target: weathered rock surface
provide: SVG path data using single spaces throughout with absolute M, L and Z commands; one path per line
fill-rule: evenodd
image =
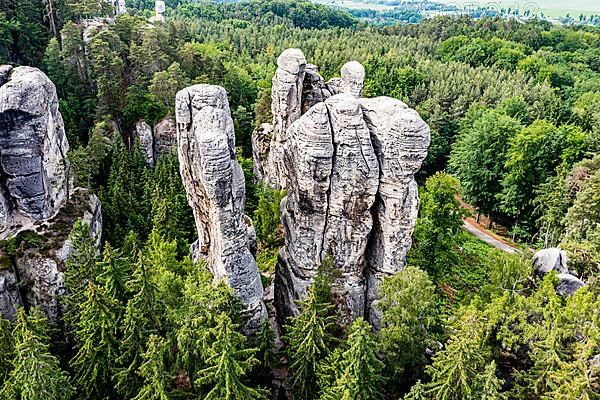
M 62 118 L 58 110 L 58 101 L 54 84 L 40 70 L 29 67 L 19 67 L 13 68 L 4 66 L 0 74 L 0 153 L 0 241 L 37 222 L 52 217 L 66 201 L 72 189 L 72 180 L 69 162 L 66 157 L 68 146 Z
M 376 306 L 378 285 L 383 279 L 398 272 L 404 267 L 407 253 L 412 243 L 412 235 L 418 215 L 418 188 L 414 177 L 426 157 L 430 139 L 428 127 L 415 110 L 409 108 L 401 101 L 387 97 L 379 97 L 371 99 L 360 99 L 364 117 L 370 132 L 372 143 L 379 162 L 380 171 L 378 191 L 372 211 L 374 218 L 374 226 L 370 236 L 370 241 L 366 254 L 368 266 L 366 273 L 368 290 L 367 295 L 367 311 L 371 320 L 375 326 L 379 325 L 379 317 Z
M 296 300 L 303 298 L 317 273 L 319 265 L 327 256 L 332 256 L 333 268 L 340 274 L 333 290 L 341 315 L 347 323 L 364 314 L 377 326 L 379 319 L 373 309 L 379 282 L 385 277 L 400 271 L 405 265 L 406 252 L 410 246 L 417 215 L 418 195 L 414 176 L 426 155 L 429 144 L 429 128 L 416 113 L 400 101 L 388 98 L 358 99 L 350 93 L 341 93 L 317 104 L 290 126 L 284 149 L 284 160 L 287 166 L 288 180 L 288 194 L 282 203 L 282 219 L 286 244 L 281 250 L 276 276 L 275 294 L 281 318 L 297 314 Z
M 5 318 L 12 318 L 17 305 L 38 306 L 54 323 L 61 317 L 58 294 L 64 292 L 63 275 L 66 260 L 70 252 L 69 235 L 77 219 L 81 218 L 90 225 L 91 232 L 99 245 L 102 228 L 101 206 L 97 198 L 84 189 L 73 189 L 70 167 L 66 156 L 68 145 L 54 85 L 40 70 L 28 67 L 11 68 L 3 65 L 0 70 L 0 311 Z
M 257 265 L 249 249 L 248 238 L 248 228 L 244 219 L 245 185 L 243 173 L 235 157 L 235 139 L 233 123 L 225 90 L 221 87 L 210 85 L 196 85 L 178 92 L 176 100 L 176 112 L 178 151 L 181 174 L 189 203 L 193 211 L 199 238 L 196 250 L 200 257 L 206 259 L 213 274 L 217 280 L 225 279 L 245 305 L 250 320 L 248 324 L 249 329 L 258 329 L 261 320 L 267 315 L 263 299 L 263 289 Z
M 566 297 L 574 294 L 577 290 L 585 285 L 585 283 L 577 277 L 570 273 L 568 267 L 568 260 L 567 253 L 559 247 L 555 248 L 548 248 L 540 250 L 533 256 L 533 264 L 536 274 L 542 278 L 549 273 L 556 270 L 559 283 L 556 288 L 557 294 Z
M 154 153 L 154 137 L 151 126 L 145 121 L 142 120 L 137 122 L 135 126 L 135 130 L 134 134 L 139 140 L 141 150 L 147 164 L 153 166 L 155 162 Z
M 272 104 L 273 124 L 264 124 L 255 130 L 252 136 L 253 140 L 253 150 L 254 172 L 257 180 L 273 188 L 282 190 L 287 187 L 286 181 L 287 177 L 286 166 L 283 160 L 283 149 L 287 140 L 287 131 L 291 124 L 310 110 L 310 108 L 335 94 L 348 93 L 357 98 L 361 96 L 364 82 L 365 71 L 362 65 L 356 61 L 352 61 L 344 65 L 341 70 L 342 77 L 333 79 L 325 83 L 323 77 L 319 74 L 317 65 L 307 64 L 304 54 L 298 49 L 286 49 L 279 57 L 277 61 L 278 68 L 272 80 Z
M 154 131 L 154 159 L 156 163 L 162 154 L 169 154 L 175 150 L 177 145 L 177 135 L 175 122 L 173 118 L 169 117 L 165 117 L 163 120 L 156 124 Z
M 76 188 L 74 194 L 56 216 L 45 222 L 31 231 L 26 232 L 28 236 L 37 235 L 37 240 L 33 243 L 22 242 L 21 246 L 15 257 L 15 265 L 21 284 L 21 292 L 23 301 L 28 305 L 35 306 L 42 310 L 52 322 L 57 322 L 62 314 L 60 302 L 60 296 L 65 293 L 64 282 L 64 274 L 66 261 L 71 251 L 70 233 L 78 218 L 90 226 L 90 233 L 96 240 L 96 246 L 100 246 L 102 227 L 101 205 L 97 197 L 86 189 Z M 64 227 L 69 227 L 66 231 Z
M 586 284 L 578 278 L 573 275 L 560 273 L 561 274 L 557 274 L 558 280 L 559 278 L 559 283 L 556 288 L 556 293 L 564 297 L 572 295 L 579 289 Z
M 558 248 L 547 248 L 539 251 L 534 255 L 533 264 L 536 272 L 542 276 L 554 270 L 561 274 L 569 273 L 567 265 L 568 260 L 566 252 Z

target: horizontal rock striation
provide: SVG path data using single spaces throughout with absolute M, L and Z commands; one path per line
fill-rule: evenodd
M 64 291 L 64 274 L 66 261 L 71 251 L 70 234 L 77 220 L 81 219 L 90 225 L 91 233 L 99 248 L 102 229 L 101 205 L 97 197 L 84 188 L 73 189 L 70 166 L 66 156 L 68 145 L 54 85 L 40 70 L 34 68 L 2 66 L 0 70 L 0 311 L 3 317 L 13 319 L 16 305 L 35 306 L 44 311 L 51 321 L 58 322 L 62 313 L 59 297 Z
M 416 112 L 397 100 L 389 98 L 361 99 L 348 91 L 334 96 L 312 107 L 289 127 L 284 147 L 284 160 L 287 166 L 288 194 L 282 203 L 282 220 L 286 244 L 281 250 L 275 281 L 275 293 L 280 319 L 297 314 L 297 300 L 302 299 L 318 272 L 319 266 L 325 259 L 331 257 L 336 278 L 333 291 L 342 321 L 347 323 L 360 316 L 366 316 L 375 326 L 379 327 L 379 316 L 376 310 L 377 288 L 382 280 L 404 268 L 406 255 L 417 218 L 418 194 L 414 176 L 426 156 L 429 143 L 429 129 Z
M 362 65 L 356 61 L 352 61 L 344 65 L 341 70 L 342 78 L 335 78 L 325 83 L 323 77 L 319 74 L 317 65 L 308 64 L 304 55 L 301 50 L 292 48 L 284 51 L 278 58 L 277 62 L 278 68 L 272 80 L 272 106 L 273 124 L 263 124 L 255 130 L 252 136 L 254 169 L 256 179 L 273 188 L 283 190 L 288 186 L 286 182 L 287 176 L 286 166 L 283 160 L 283 149 L 287 140 L 289 126 L 314 106 L 335 94 L 348 93 L 357 98 L 361 96 L 364 82 L 365 71 Z
M 55 85 L 37 68 L 3 66 L 0 72 L 0 240 L 5 239 L 32 225 L 36 222 L 49 218 L 56 214 L 69 196 L 72 189 L 72 176 L 67 158 L 68 144 L 65 133 L 62 117 L 59 113 Z
M 178 92 L 176 100 L 176 112 L 178 151 L 181 174 L 189 203 L 193 211 L 199 238 L 196 247 L 196 258 L 206 258 L 211 271 L 217 280 L 225 279 L 245 305 L 249 318 L 248 328 L 252 330 L 257 329 L 266 312 L 263 300 L 263 288 L 256 262 L 249 249 L 248 230 L 244 217 L 245 185 L 243 172 L 235 157 L 235 139 L 233 123 L 225 90 L 221 87 L 212 85 L 196 85 Z

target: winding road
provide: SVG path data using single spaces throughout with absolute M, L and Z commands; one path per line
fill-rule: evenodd
M 487 243 L 492 246 L 508 253 L 516 253 L 521 251 L 515 247 L 508 244 L 498 239 L 491 234 L 487 232 L 473 223 L 466 218 L 464 221 L 464 228 L 472 234 L 479 238 L 481 240 Z

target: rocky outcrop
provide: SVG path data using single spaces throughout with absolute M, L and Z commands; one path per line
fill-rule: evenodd
M 357 98 L 361 96 L 364 82 L 365 70 L 359 62 L 352 61 L 344 65 L 341 70 L 342 78 L 335 78 L 325 83 L 316 65 L 308 64 L 302 51 L 298 49 L 286 49 L 278 58 L 277 62 L 278 68 L 272 80 L 272 106 L 273 124 L 263 124 L 255 130 L 252 136 L 253 148 L 254 174 L 257 180 L 273 188 L 282 190 L 287 187 L 286 181 L 287 177 L 286 166 L 283 160 L 283 149 L 287 140 L 289 126 L 314 106 L 335 94 L 349 93 Z
M 155 125 L 154 129 L 146 122 L 142 120 L 137 122 L 133 134 L 134 138 L 139 140 L 140 148 L 146 161 L 149 166 L 154 166 L 162 155 L 169 154 L 174 151 L 177 141 L 176 127 L 175 122 L 172 117 L 168 116 Z
M 68 198 L 72 189 L 72 176 L 69 163 L 66 157 L 68 146 L 62 118 L 58 110 L 58 100 L 54 85 L 40 70 L 29 67 L 19 67 L 13 68 L 4 66 L 0 77 L 0 240 L 6 239 L 21 230 L 27 229 L 37 222 L 47 219 L 55 215 Z
M 164 119 L 157 123 L 154 129 L 154 160 L 157 162 L 160 156 L 164 154 L 170 154 L 176 148 L 177 142 L 177 137 L 175 121 L 172 117 L 168 116 L 164 118 Z
M 535 253 L 533 260 L 534 269 L 538 275 L 543 276 L 552 271 L 556 271 L 560 274 L 564 274 L 568 273 L 568 265 L 567 267 L 568 260 L 566 252 L 559 248 L 546 248 Z
M 263 289 L 257 265 L 249 249 L 248 236 L 248 228 L 244 219 L 245 185 L 243 172 L 235 157 L 235 139 L 233 123 L 225 90 L 221 87 L 210 85 L 196 85 L 180 91 L 176 98 L 176 113 L 178 152 L 181 174 L 189 203 L 193 211 L 199 238 L 196 248 L 196 255 L 207 260 L 210 269 L 217 280 L 225 279 L 246 306 L 249 319 L 248 329 L 257 329 L 266 312 L 263 300 Z
M 68 145 L 54 85 L 40 70 L 28 67 L 12 67 L 3 66 L 0 70 L 0 304 L 0 311 L 5 318 L 12 318 L 17 305 L 37 306 L 54 322 L 59 320 L 61 313 L 58 295 L 64 292 L 64 278 L 65 262 L 70 252 L 69 236 L 76 221 L 80 218 L 87 222 L 99 246 L 102 228 L 101 206 L 97 198 L 84 189 L 73 189 L 69 163 L 66 157 Z
M 137 122 L 135 126 L 135 130 L 134 135 L 139 140 L 140 148 L 145 160 L 148 165 L 153 166 L 155 162 L 154 153 L 154 137 L 151 126 L 146 122 L 142 120 Z
M 303 298 L 317 273 L 319 266 L 326 258 L 331 257 L 333 268 L 339 274 L 334 287 L 334 293 L 342 318 L 348 322 L 364 314 L 377 326 L 380 320 L 374 309 L 377 298 L 377 287 L 382 278 L 402 270 L 416 220 L 418 196 L 414 175 L 426 156 L 429 143 L 429 128 L 416 113 L 400 101 L 388 98 L 358 99 L 350 93 L 342 93 L 331 97 L 324 102 L 318 103 L 290 126 L 284 149 L 284 156 L 288 177 L 288 194 L 282 203 L 282 220 L 286 244 L 281 250 L 276 276 L 275 295 L 281 318 L 297 314 L 296 300 Z
M 569 272 L 568 265 L 568 260 L 567 253 L 559 247 L 555 248 L 547 248 L 536 252 L 533 258 L 533 263 L 534 269 L 537 275 L 542 278 L 549 273 L 553 271 L 556 271 L 559 282 L 556 288 L 556 292 L 560 295 L 565 297 L 574 294 L 577 290 L 586 285 L 583 281 Z
M 14 269 L 20 283 L 20 292 L 22 301 L 31 306 L 35 306 L 42 310 L 52 322 L 57 322 L 62 314 L 60 298 L 65 292 L 64 283 L 64 272 L 66 268 L 66 262 L 71 252 L 71 242 L 69 238 L 72 228 L 79 219 L 90 226 L 90 233 L 96 241 L 96 245 L 99 249 L 102 229 L 101 205 L 97 197 L 85 189 L 77 188 L 74 193 L 57 215 L 41 224 L 33 230 L 26 231 L 17 236 L 15 240 L 18 246 L 14 259 Z

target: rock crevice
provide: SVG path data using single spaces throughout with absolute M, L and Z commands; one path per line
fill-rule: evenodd
M 322 84 L 322 78 L 309 77 L 317 68 L 305 68 L 304 96 L 298 107 L 304 107 L 301 114 L 284 133 L 285 141 L 271 140 L 271 152 L 279 146 L 285 168 L 287 195 L 281 206 L 282 223 L 286 242 L 280 253 L 275 280 L 275 295 L 280 319 L 298 314 L 297 301 L 303 298 L 318 272 L 320 263 L 330 257 L 336 278 L 333 293 L 343 322 L 350 322 L 361 315 L 367 317 L 377 328 L 380 324 L 380 316 L 377 310 L 378 288 L 383 279 L 403 269 L 417 217 L 418 207 L 418 189 L 414 176 L 426 156 L 430 138 L 428 126 L 417 113 L 398 100 L 386 97 L 370 99 L 361 98 L 364 69 L 355 62 L 344 65 L 339 81 L 329 82 L 320 88 L 323 97 L 315 96 L 315 88 Z M 307 109 L 307 100 L 321 99 Z

